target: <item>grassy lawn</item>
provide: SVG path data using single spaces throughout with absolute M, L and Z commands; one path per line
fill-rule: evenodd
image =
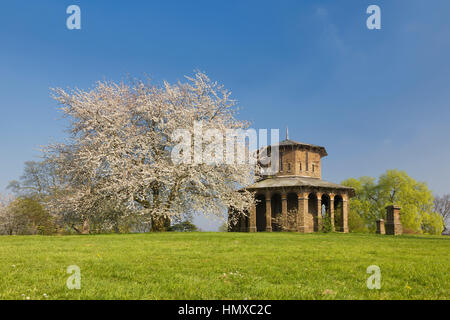
M 107 299 L 450 299 L 450 238 L 438 236 L 388 236 L 353 234 L 241 233 L 156 233 L 148 234 L 74 236 L 0 236 L 0 299 Z M 381 290 L 369 290 L 366 286 L 367 275 L 366 270 L 369 265 L 378 265 L 381 269 Z M 66 281 L 69 276 L 65 271 L 69 265 L 78 265 L 81 269 L 81 290 L 70 290 L 66 288 Z

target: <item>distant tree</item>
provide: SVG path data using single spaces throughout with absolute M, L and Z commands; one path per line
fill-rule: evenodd
M 356 196 L 352 198 L 349 203 L 349 227 L 350 231 L 354 231 L 355 223 L 359 226 L 361 219 L 370 231 L 375 231 L 376 227 L 376 219 L 378 219 L 384 215 L 382 207 L 378 200 L 378 188 L 375 178 L 365 176 L 358 179 L 352 178 L 343 181 L 342 184 L 354 188 Z M 355 217 L 360 217 L 360 221 Z
M 367 225 L 364 219 L 358 214 L 356 210 L 349 210 L 348 215 L 348 227 L 350 232 L 357 232 L 361 233 L 368 232 L 369 230 Z
M 3 214 L 0 215 L 0 226 L 2 233 L 10 235 L 19 235 L 34 234 L 49 235 L 57 232 L 57 228 L 52 218 L 39 201 L 29 198 L 18 198 L 13 201 L 3 210 Z
M 218 231 L 219 232 L 228 232 L 228 223 L 226 222 L 224 222 L 219 226 Z
M 170 229 L 173 231 L 180 232 L 192 232 L 199 231 L 199 230 L 195 224 L 188 220 L 172 225 Z
M 441 215 L 444 221 L 444 227 L 446 231 L 448 229 L 448 225 L 450 222 L 450 194 L 446 194 L 442 196 L 436 196 L 434 202 L 435 211 Z
M 23 173 L 18 180 L 14 180 L 10 182 L 7 188 L 11 190 L 16 196 L 22 199 L 31 199 L 39 201 L 41 205 L 45 207 L 50 203 L 59 201 L 65 191 L 65 181 L 68 177 L 64 177 L 58 169 L 54 162 L 45 160 L 41 161 L 25 161 Z M 56 223 L 63 229 L 67 227 L 78 233 L 83 233 L 86 228 L 83 229 L 83 225 L 86 226 L 87 218 L 87 213 L 80 215 L 69 210 L 61 211 L 54 215 Z
M 17 196 L 36 199 L 40 201 L 44 201 L 48 200 L 48 197 L 54 196 L 56 192 L 60 189 L 61 183 L 61 179 L 52 163 L 48 161 L 27 161 L 24 165 L 24 172 L 18 180 L 14 180 L 10 182 L 7 188 L 17 195 Z
M 443 228 L 443 224 L 442 220 L 434 210 L 434 199 L 432 193 L 425 183 L 417 181 L 407 175 L 406 172 L 397 170 L 388 170 L 386 173 L 381 175 L 377 182 L 375 178 L 367 177 L 362 177 L 358 179 L 349 179 L 342 182 L 343 185 L 349 186 L 355 188 L 356 196 L 350 200 L 350 210 L 357 213 L 360 216 L 371 231 L 375 231 L 376 225 L 376 219 L 385 218 L 385 211 L 386 206 L 394 204 L 398 205 L 402 208 L 400 218 L 405 231 L 429 233 L 434 234 L 440 234 Z
M 14 217 L 11 213 L 9 209 L 9 205 L 14 199 L 13 197 L 0 194 L 0 235 L 9 235 L 13 234 L 13 230 L 12 226 L 14 225 L 13 221 Z

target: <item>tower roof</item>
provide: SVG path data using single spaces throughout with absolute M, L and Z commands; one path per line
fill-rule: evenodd
M 307 177 L 273 177 L 260 180 L 249 186 L 245 189 L 254 190 L 271 188 L 302 187 L 323 188 L 327 189 L 342 190 L 349 192 L 350 196 L 354 196 L 354 190 L 353 188 L 337 184 L 323 180 L 315 178 Z
M 306 147 L 308 148 L 317 150 L 320 153 L 321 157 L 324 157 L 328 155 L 326 151 L 325 147 L 311 144 L 300 142 L 288 139 L 285 139 L 278 144 L 279 147 L 285 147 L 289 146 L 298 147 Z M 273 145 L 276 146 L 276 145 L 277 144 Z

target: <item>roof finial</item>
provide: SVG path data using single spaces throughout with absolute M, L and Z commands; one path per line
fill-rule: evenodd
M 286 140 L 289 140 L 289 136 L 288 127 L 286 127 Z

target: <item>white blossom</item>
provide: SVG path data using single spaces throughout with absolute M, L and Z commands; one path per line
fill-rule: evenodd
M 45 148 L 46 158 L 56 166 L 64 180 L 64 187 L 59 197 L 48 206 L 55 212 L 70 212 L 82 216 L 109 202 L 154 220 L 161 219 L 167 221 L 186 213 L 202 212 L 207 215 L 222 215 L 229 206 L 241 212 L 248 209 L 253 200 L 253 194 L 241 188 L 253 182 L 255 165 L 248 163 L 241 164 L 173 163 L 171 153 L 177 141 L 171 140 L 176 129 L 187 129 L 192 135 L 194 122 L 202 121 L 203 130 L 212 129 L 225 133 L 227 129 L 246 129 L 249 123 L 235 119 L 235 102 L 229 98 L 231 93 L 200 72 L 185 83 L 170 84 L 165 81 L 161 87 L 138 81 L 130 84 L 109 82 L 99 82 L 94 89 L 87 91 L 80 90 L 66 91 L 62 89 L 54 89 L 54 97 L 62 106 L 61 110 L 69 122 L 70 138 L 64 143 L 54 144 Z

